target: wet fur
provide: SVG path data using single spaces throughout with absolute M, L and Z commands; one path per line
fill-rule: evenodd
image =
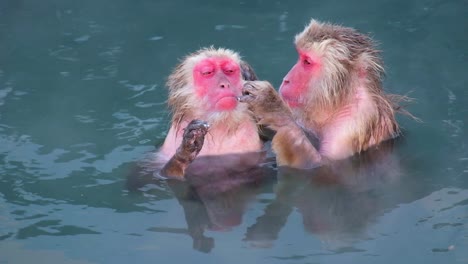
M 305 108 L 300 110 L 304 113 L 295 113 L 297 118 L 306 124 L 310 124 L 314 130 L 320 134 L 321 129 L 328 123 L 339 116 L 342 109 L 348 105 L 358 103 L 362 96 L 371 103 L 371 111 L 357 113 L 354 118 L 355 124 L 351 143 L 356 153 L 367 149 L 372 145 L 387 139 L 396 137 L 401 132 L 395 117 L 395 112 L 401 109 L 399 103 L 408 99 L 404 96 L 385 94 L 382 87 L 382 80 L 384 76 L 384 68 L 382 60 L 374 42 L 370 37 L 350 28 L 326 23 L 322 23 L 312 20 L 304 30 L 295 37 L 295 41 L 297 48 L 318 54 L 323 60 L 322 71 L 323 77 L 320 81 L 307 96 L 308 100 Z M 317 120 L 318 116 L 323 118 Z
M 303 168 L 310 168 L 311 160 L 315 164 L 321 163 L 322 159 L 320 155 L 306 133 L 295 121 L 290 108 L 287 105 L 281 98 L 274 88 L 269 82 L 263 81 L 247 82 L 243 90 L 243 95 L 240 99 L 240 101 L 248 104 L 251 111 L 255 114 L 258 124 L 265 125 L 276 132 L 272 140 L 272 148 L 276 155 L 276 159 L 279 166 L 287 166 Z
M 172 112 L 172 123 L 164 142 L 155 158 L 157 163 L 165 164 L 160 175 L 179 178 L 184 176 L 186 170 L 190 170 L 189 165 L 193 164 L 198 156 L 235 154 L 260 151 L 263 146 L 259 136 L 256 124 L 245 104 L 237 104 L 233 110 L 225 111 L 218 111 L 209 108 L 211 98 L 207 96 L 197 96 L 197 89 L 201 88 L 194 85 L 194 68 L 200 62 L 208 58 L 221 59 L 228 59 L 238 64 L 240 69 L 238 73 L 239 83 L 235 85 L 242 85 L 245 79 L 252 80 L 256 78 L 254 71 L 246 62 L 242 61 L 236 52 L 226 49 L 204 48 L 185 57 L 168 78 L 167 84 L 169 91 L 168 104 Z M 202 87 L 210 90 L 215 87 Z M 213 164 L 203 164 L 209 167 Z
M 172 122 L 178 131 L 183 120 L 190 120 L 194 118 L 202 119 L 208 122 L 212 126 L 216 126 L 219 122 L 228 127 L 229 132 L 235 131 L 238 124 L 250 118 L 243 105 L 239 105 L 236 110 L 227 112 L 207 113 L 203 111 L 204 101 L 200 100 L 193 95 L 194 91 L 193 83 L 194 83 L 192 72 L 195 65 L 201 60 L 212 57 L 227 57 L 232 59 L 240 65 L 242 78 L 248 80 L 254 80 L 257 78 L 253 70 L 250 65 L 243 61 L 237 53 L 231 50 L 221 48 L 217 49 L 211 47 L 204 48 L 186 56 L 179 65 L 175 67 L 167 82 L 167 86 L 169 90 L 168 104 L 172 113 Z
M 278 165 L 284 165 L 297 168 L 311 168 L 333 159 L 342 159 L 365 150 L 374 145 L 399 135 L 400 129 L 395 117 L 396 111 L 405 112 L 398 104 L 403 101 L 408 101 L 407 97 L 384 93 L 382 86 L 384 70 L 380 54 L 371 38 L 350 28 L 319 22 L 312 20 L 304 30 L 296 36 L 295 41 L 298 50 L 319 56 L 321 65 L 319 78 L 309 82 L 305 93 L 299 96 L 300 107 L 290 108 L 279 96 L 274 88 L 267 82 L 256 81 L 247 83 L 244 87 L 244 95 L 241 100 L 248 103 L 258 121 L 277 132 L 272 141 L 272 147 L 277 156 Z M 319 143 L 314 146 L 314 141 Z

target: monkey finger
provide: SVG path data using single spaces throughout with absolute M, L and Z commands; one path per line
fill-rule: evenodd
M 203 124 L 201 126 L 201 132 L 202 130 L 203 134 L 206 134 L 208 131 L 210 127 L 210 124 L 209 124 L 205 122 L 203 122 Z
M 253 90 L 256 88 L 252 85 L 248 83 L 246 83 L 243 88 L 242 91 L 242 96 L 238 97 L 237 98 L 238 101 L 242 103 L 242 102 L 249 103 L 255 100 L 256 99 L 256 95 Z
M 237 97 L 237 100 L 242 103 L 250 103 L 254 101 L 255 97 L 255 96 L 251 94 L 246 94 L 248 95 L 242 95 L 244 96 Z
M 205 133 L 207 132 L 210 127 L 210 125 L 206 122 L 202 120 L 196 119 L 194 119 L 189 123 L 185 129 L 186 130 L 199 130 L 204 132 Z

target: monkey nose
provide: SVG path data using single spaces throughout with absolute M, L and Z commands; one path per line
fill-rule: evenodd
M 227 88 L 231 88 L 230 87 L 229 83 L 227 83 L 223 82 L 219 84 L 219 88 L 223 89 Z
M 287 79 L 283 79 L 283 84 L 289 84 L 290 81 Z

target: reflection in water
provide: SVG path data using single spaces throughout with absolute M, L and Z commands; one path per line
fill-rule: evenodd
M 187 232 L 193 240 L 193 248 L 203 252 L 209 252 L 214 248 L 215 244 L 214 239 L 204 235 L 204 230 L 217 231 L 227 231 L 236 226 L 241 224 L 244 211 L 248 202 L 251 201 L 259 187 L 263 177 L 259 171 L 252 171 L 252 174 L 243 176 L 252 177 L 249 182 L 242 180 L 232 178 L 233 175 L 225 175 L 226 179 L 218 179 L 214 182 L 205 177 L 205 186 L 194 185 L 189 183 L 177 181 L 170 181 L 169 185 L 174 192 L 180 204 L 183 208 L 188 230 Z
M 276 199 L 265 208 L 263 215 L 257 218 L 257 222 L 247 229 L 245 240 L 257 247 L 272 247 L 272 241 L 276 240 L 281 229 L 285 224 L 294 207 L 301 214 L 305 230 L 316 235 L 325 243 L 332 247 L 346 247 L 349 239 L 358 238 L 365 234 L 366 227 L 381 213 L 383 208 L 381 190 L 384 185 L 396 181 L 401 175 L 400 168 L 397 158 L 392 151 L 394 142 L 388 141 L 376 148 L 346 160 L 338 161 L 330 165 L 310 170 L 299 170 L 287 168 L 280 168 L 276 188 Z
M 258 153 L 243 155 L 229 155 L 218 157 L 204 157 L 191 165 L 186 181 L 167 180 L 166 184 L 173 192 L 183 209 L 187 225 L 187 230 L 181 229 L 152 227 L 150 231 L 188 234 L 193 239 L 193 248 L 203 252 L 210 252 L 215 245 L 214 239 L 204 235 L 204 230 L 217 231 L 227 231 L 241 224 L 243 215 L 248 203 L 256 197 L 264 184 L 279 176 L 275 189 L 275 198 L 265 208 L 263 214 L 257 218 L 255 223 L 246 229 L 244 241 L 255 247 L 272 247 L 280 232 L 287 222 L 289 216 L 296 207 L 302 217 L 305 230 L 317 236 L 324 242 L 335 248 L 347 248 L 353 240 L 365 238 L 366 227 L 375 220 L 384 208 L 381 191 L 388 183 L 397 182 L 401 174 L 398 160 L 392 151 L 394 142 L 386 142 L 378 147 L 349 159 L 311 170 L 299 170 L 288 168 L 272 169 L 269 162 L 257 166 L 255 161 L 260 160 Z M 156 179 L 151 173 L 154 169 L 154 165 L 139 167 L 139 174 L 130 176 L 127 183 L 130 189 L 136 190 L 149 183 L 160 185 L 162 180 Z
M 154 227 L 149 230 L 157 232 L 183 233 L 187 234 L 193 239 L 193 248 L 202 252 L 210 252 L 215 246 L 214 239 L 204 235 L 204 230 L 219 231 L 226 231 L 241 224 L 243 215 L 248 202 L 252 201 L 262 184 L 270 180 L 267 163 L 262 163 L 265 159 L 265 153 L 259 151 L 258 153 L 238 154 L 218 156 L 209 156 L 199 157 L 188 167 L 185 181 L 166 179 L 167 185 L 173 192 L 183 209 L 187 225 L 187 230 L 160 228 Z M 130 190 L 137 190 L 148 184 L 161 185 L 162 180 L 153 176 L 155 171 L 162 166 L 145 161 L 135 174 L 129 176 L 127 185 Z
M 463 34 L 467 22 L 466 1 L 364 1 L 360 5 L 350 2 L 284 1 L 228 1 L 31 1 L 3 0 L 0 6 L 0 263 L 145 263 L 168 259 L 172 262 L 229 263 L 467 263 L 468 257 L 468 174 L 466 70 L 466 50 L 468 34 Z M 355 27 L 375 35 L 388 65 L 386 83 L 391 92 L 403 94 L 412 91 L 411 96 L 418 101 L 408 109 L 425 122 L 421 124 L 405 119 L 402 123 L 408 142 L 395 148 L 399 155 L 403 177 L 399 178 L 398 168 L 388 173 L 382 165 L 366 177 L 357 177 L 360 168 L 370 168 L 364 164 L 355 163 L 350 170 L 345 165 L 332 173 L 320 170 L 303 171 L 277 170 L 264 164 L 264 180 L 221 185 L 224 172 L 215 179 L 201 178 L 198 186 L 188 181 L 170 186 L 168 181 L 153 182 L 137 192 L 121 190 L 129 168 L 146 153 L 164 141 L 170 118 L 166 107 L 167 91 L 163 83 L 177 59 L 198 47 L 213 45 L 235 49 L 241 52 L 262 78 L 278 84 L 297 57 L 292 43 L 294 36 L 312 17 Z M 200 250 L 208 251 L 210 236 L 213 243 L 211 254 L 200 254 L 191 248 L 193 240 Z M 210 183 L 211 190 L 203 189 L 203 181 Z M 350 247 L 348 242 L 366 236 Z M 249 244 L 271 248 L 252 249 Z M 335 173 L 342 177 L 319 177 Z M 353 253 L 351 247 L 362 251 Z

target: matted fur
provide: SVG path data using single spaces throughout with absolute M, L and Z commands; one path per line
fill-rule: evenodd
M 228 129 L 228 131 L 234 131 L 239 123 L 250 117 L 246 106 L 239 103 L 235 110 L 231 111 L 213 112 L 204 111 L 207 102 L 195 96 L 195 91 L 193 75 L 193 69 L 196 64 L 202 60 L 208 58 L 230 58 L 240 65 L 242 64 L 249 65 L 242 61 L 238 53 L 228 49 L 210 47 L 204 48 L 186 56 L 175 68 L 168 78 L 167 85 L 169 92 L 168 104 L 172 112 L 172 122 L 178 128 L 183 120 L 189 120 L 197 118 L 205 120 L 211 125 L 215 125 L 221 121 Z M 240 70 L 238 78 L 242 78 L 242 73 Z
M 360 113 L 355 118 L 356 123 L 349 128 L 355 130 L 349 132 L 355 136 L 351 139 L 353 147 L 357 152 L 367 149 L 373 142 L 378 143 L 383 140 L 397 136 L 400 130 L 395 118 L 395 111 L 400 108 L 398 103 L 407 97 L 385 94 L 382 88 L 382 79 L 384 75 L 384 69 L 382 60 L 374 42 L 369 36 L 362 34 L 351 28 L 320 22 L 312 20 L 301 33 L 297 34 L 295 38 L 295 43 L 298 49 L 308 52 L 312 52 L 322 59 L 322 77 L 309 84 L 307 102 L 303 102 L 306 107 L 303 111 L 307 114 L 296 113 L 298 118 L 307 119 L 302 122 L 313 123 L 314 127 L 319 130 L 324 123 L 328 122 L 336 116 L 332 115 L 320 121 L 309 119 L 324 113 L 338 113 L 345 107 L 356 102 L 358 97 L 365 96 L 372 104 L 371 111 Z

